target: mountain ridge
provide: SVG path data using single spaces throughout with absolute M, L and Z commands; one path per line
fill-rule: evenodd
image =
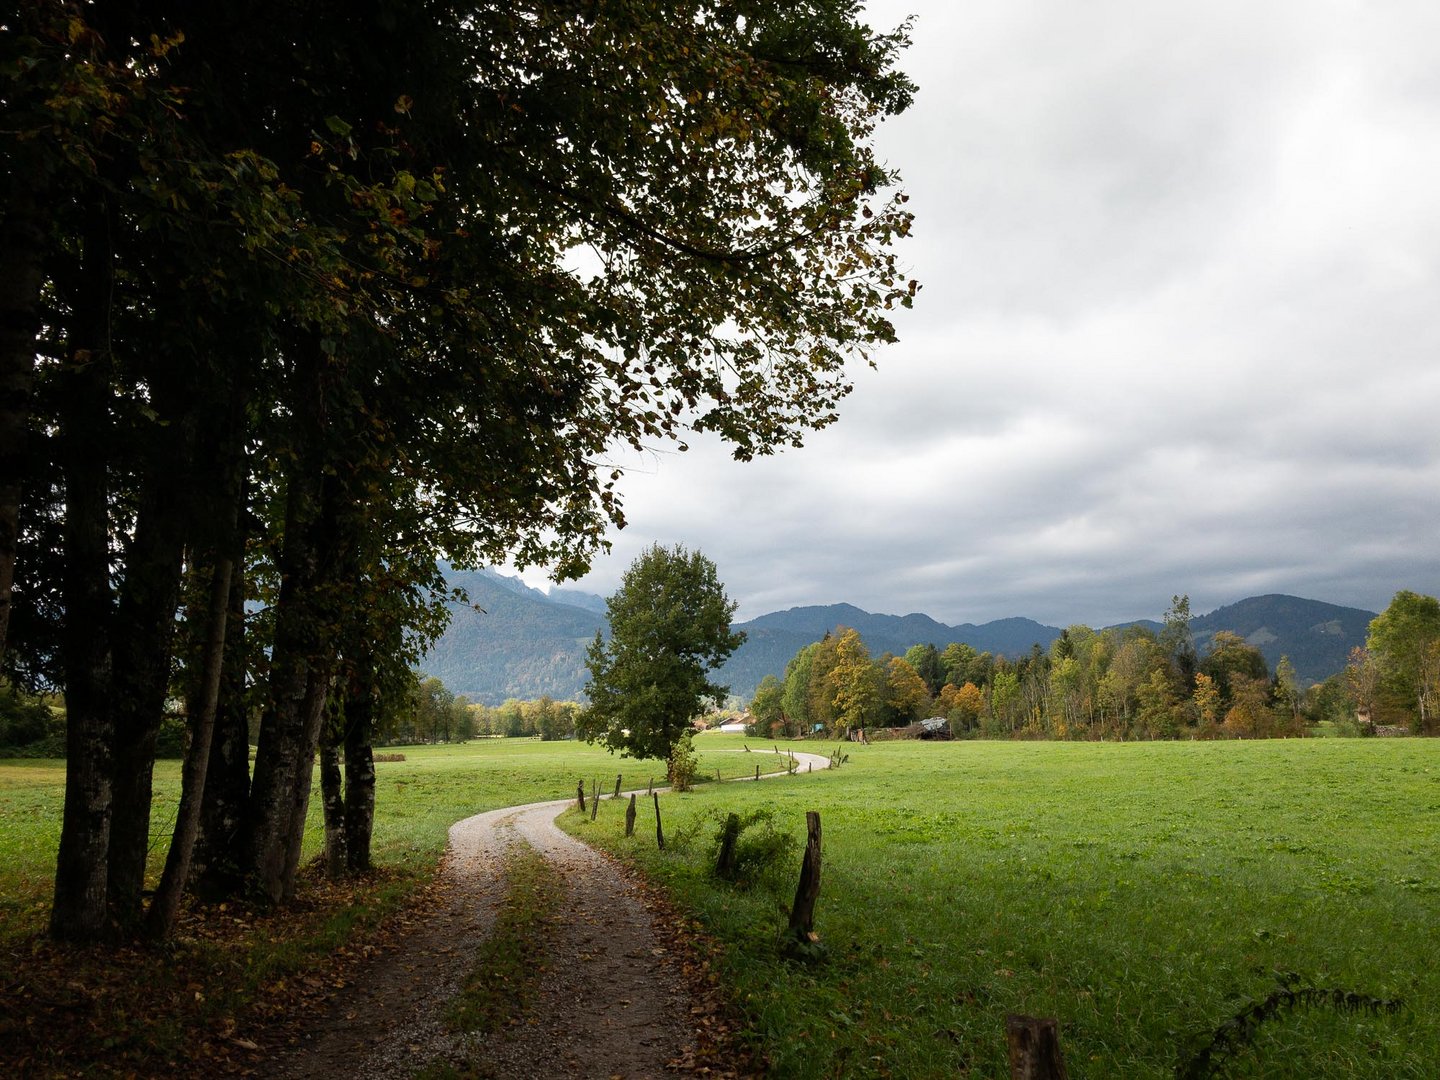
M 429 649 L 421 666 L 458 694 L 492 705 L 511 697 L 577 699 L 588 679 L 584 652 L 597 633 L 605 634 L 604 598 L 575 589 L 553 589 L 550 594 L 492 570 L 464 571 L 446 570 L 447 581 L 466 590 L 471 605 L 458 605 L 446 633 Z M 1063 630 L 1018 615 L 979 624 L 948 625 L 917 611 L 902 616 L 867 612 L 851 603 L 791 607 L 735 625 L 748 639 L 715 675 L 736 696 L 747 700 L 765 674 L 783 675 L 785 664 L 802 647 L 843 625 L 858 630 L 874 657 L 888 652 L 900 655 L 913 644 L 961 642 L 983 651 L 1015 657 L 1037 645 L 1046 650 Z M 1273 592 L 1243 599 L 1191 619 L 1191 629 L 1202 654 L 1219 631 L 1234 632 L 1260 649 L 1272 671 L 1282 654 L 1288 655 L 1301 682 L 1317 682 L 1343 668 L 1351 647 L 1362 644 L 1373 612 Z M 1150 619 L 1121 624 L 1159 628 Z

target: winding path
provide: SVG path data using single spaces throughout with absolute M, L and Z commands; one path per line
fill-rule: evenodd
M 430 1062 L 472 1062 L 476 1075 L 499 1080 L 568 1077 L 634 1080 L 665 1076 L 668 1066 L 691 1056 L 696 1043 L 690 991 L 644 894 L 612 859 L 561 831 L 554 821 L 574 800 L 565 799 L 492 810 L 453 824 L 441 875 L 444 898 L 439 910 L 413 926 L 394 949 L 367 962 L 349 993 L 335 998 L 302 1038 L 261 1064 L 255 1075 L 280 1080 L 307 1080 L 343 1076 L 402 1080 Z M 507 890 L 502 871 L 504 851 L 518 839 L 533 846 L 561 876 L 567 904 L 547 945 L 548 957 L 535 1002 L 521 1022 L 489 1036 L 460 1035 L 446 1027 L 444 1012 L 471 968 L 477 942 L 490 933 Z M 829 768 L 823 755 L 795 752 L 800 770 Z M 762 780 L 789 774 L 763 773 Z

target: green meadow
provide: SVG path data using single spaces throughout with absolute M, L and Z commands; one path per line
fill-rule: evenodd
M 574 742 L 544 742 L 528 739 L 494 739 L 460 745 L 382 748 L 378 754 L 403 753 L 404 762 L 377 762 L 376 816 L 373 849 L 375 862 L 406 875 L 423 875 L 436 865 L 452 823 L 473 814 L 515 804 L 574 796 L 578 779 L 612 792 L 617 774 L 624 774 L 626 786 L 664 781 L 664 762 L 615 758 L 603 749 Z M 56 760 L 0 759 L 0 942 L 43 930 L 48 913 L 63 809 L 64 763 Z M 156 766 L 151 828 L 151 873 L 159 879 L 179 799 L 179 761 L 159 761 Z M 754 772 L 735 753 L 701 754 L 703 776 L 713 778 L 718 768 L 726 779 Z M 317 773 L 307 826 L 305 859 L 319 852 L 324 844 Z
M 651 808 L 645 805 L 634 839 L 623 838 L 623 801 L 603 800 L 597 822 L 570 811 L 564 826 L 644 868 L 706 932 L 751 1042 L 777 1077 L 998 1077 L 1006 1074 L 1003 1017 L 1013 1012 L 1056 1017 L 1071 1077 L 1174 1077 L 1229 1019 L 1284 986 L 1350 991 L 1363 1006 L 1350 1012 L 1321 1005 L 1279 1012 L 1216 1058 L 1210 1075 L 1245 1077 L 1440 1077 L 1440 743 L 1428 740 L 1313 739 L 1263 742 L 1087 744 L 978 742 L 845 745 L 850 761 L 838 770 L 754 783 L 702 784 L 693 793 L 661 796 L 668 850 L 656 850 Z M 643 787 L 664 768 L 573 743 L 488 739 L 460 747 L 398 747 L 408 760 L 378 764 L 376 858 L 392 873 L 388 904 L 398 904 L 435 867 L 451 822 L 488 808 L 573 795 L 578 780 Z M 0 761 L 0 940 L 12 942 L 43 930 L 64 793 L 61 763 Z M 806 809 L 823 816 L 824 866 L 816 926 L 825 954 L 817 964 L 782 958 L 780 940 L 798 869 Z M 783 768 L 783 757 L 737 736 L 699 738 L 702 776 L 734 778 Z M 301 919 L 282 963 L 259 942 L 247 967 L 281 971 L 343 941 L 351 914 L 318 929 Z M 710 873 L 720 824 L 731 811 L 757 820 L 740 838 L 750 860 L 739 884 L 719 881 Z M 177 796 L 177 768 L 161 763 L 153 822 L 157 868 Z M 227 999 L 227 1008 L 262 990 L 254 976 Z M 1363 1008 L 1371 1001 L 1401 1001 L 1394 1013 Z M 307 844 L 318 851 L 321 835 L 316 817 Z M 833 743 L 793 746 L 828 753 Z
M 775 1077 L 995 1077 L 1006 1075 L 1004 1018 L 1008 1012 L 1057 1017 L 1071 1077 L 1175 1077 L 1230 1018 L 1284 986 L 1351 991 L 1352 1010 L 1319 1004 L 1281 1011 L 1213 1057 L 1208 1075 L 1256 1077 L 1440 1077 L 1440 743 L 1424 739 L 1131 743 L 896 742 L 844 747 L 851 760 L 837 771 L 785 780 L 718 786 L 662 798 L 668 850 L 656 851 L 652 826 L 626 841 L 617 812 L 592 823 L 571 812 L 561 821 L 573 832 L 643 866 L 717 940 L 721 971 L 744 1013 L 747 1037 L 766 1054 Z M 806 810 L 822 814 L 824 865 L 816 925 L 826 952 L 819 964 L 782 959 L 777 945 L 795 885 Z M 717 881 L 710 871 L 723 814 L 765 812 L 795 843 L 769 870 L 737 886 Z M 1363 1007 L 1368 999 L 1403 1002 L 1394 1013 Z

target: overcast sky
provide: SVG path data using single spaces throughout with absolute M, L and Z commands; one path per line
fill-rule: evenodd
M 792 452 L 741 466 L 712 442 L 638 463 L 622 483 L 630 525 L 580 586 L 607 595 L 638 550 L 655 541 L 698 547 L 714 560 L 742 619 L 793 606 L 844 601 L 887 614 L 920 611 L 950 623 L 1023 615 L 1056 625 L 1160 616 L 1174 593 L 1189 593 L 1196 614 L 1253 594 L 1281 592 L 1380 610 L 1398 588 L 1440 592 L 1440 5 L 1421 2 L 1066 0 L 884 0 L 868 8 L 877 29 L 917 16 L 904 67 L 921 86 L 914 108 L 881 129 L 880 146 L 912 197 L 916 235 L 900 249 L 924 289 L 873 371 L 860 371 L 839 423 Z

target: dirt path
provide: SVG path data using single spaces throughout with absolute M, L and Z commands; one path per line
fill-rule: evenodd
M 452 825 L 442 876 L 445 894 L 440 910 L 414 927 L 395 950 L 370 960 L 356 975 L 357 985 L 332 1001 L 301 1040 L 264 1061 L 255 1075 L 276 1080 L 307 1080 L 332 1077 L 405 1078 L 429 1062 L 469 1060 L 479 1076 L 500 1080 L 566 1077 L 636 1080 L 661 1076 L 694 1051 L 693 1001 L 683 972 L 643 894 L 613 860 L 562 832 L 554 823 L 571 799 L 493 810 Z M 522 1022 L 490 1036 L 468 1036 L 451 1031 L 444 1020 L 446 1009 L 472 967 L 476 946 L 489 934 L 507 890 L 501 870 L 505 849 L 517 839 L 533 846 L 561 876 L 566 900 L 547 948 L 547 963 L 534 1006 Z M 800 770 L 827 768 L 830 762 L 822 755 L 796 753 Z

